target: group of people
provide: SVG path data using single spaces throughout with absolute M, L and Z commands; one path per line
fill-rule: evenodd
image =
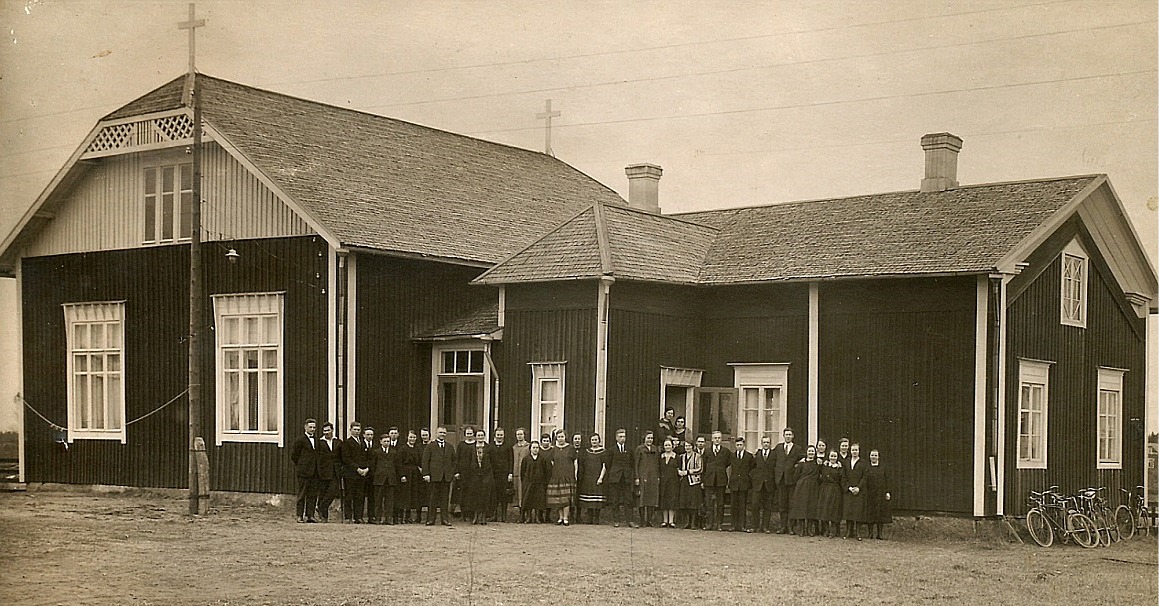
M 508 520 L 508 510 L 514 505 L 521 523 L 600 524 L 602 511 L 609 510 L 613 525 L 652 526 L 689 529 L 722 530 L 727 500 L 732 531 L 861 538 L 863 526 L 868 536 L 881 539 L 883 526 L 893 521 L 890 477 L 876 448 L 863 460 L 860 445 L 842 437 L 837 449 L 829 450 L 824 440 L 805 446 L 795 443 L 793 429 L 785 428 L 782 442 L 774 446 L 767 435 L 755 451 L 746 450 L 744 437 L 736 437 L 734 449 L 724 446 L 722 432 L 692 438 L 681 417 L 668 410 L 656 431 L 646 431 L 639 446 L 628 446 L 626 429 L 616 430 L 613 444 L 605 448 L 598 433 L 588 436 L 586 449 L 582 435 L 557 430 L 530 441 L 524 428 L 517 429 L 511 443 L 499 427 L 489 443 L 485 431 L 464 427 L 459 445 L 447 443 L 447 429 L 409 431 L 401 444 L 399 430 L 393 426 L 375 440 L 375 429 L 353 422 L 347 440 L 337 441 L 332 423 L 322 423 L 322 437 L 315 437 L 317 422 L 310 418 L 290 449 L 299 484 L 296 517 L 301 522 L 328 521 L 332 502 L 341 495 L 343 518 L 354 523 L 418 523 L 451 525 L 452 509 L 474 524 Z

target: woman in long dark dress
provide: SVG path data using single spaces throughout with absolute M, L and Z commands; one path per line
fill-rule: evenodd
M 789 517 L 793 526 L 793 533 L 802 536 L 814 536 L 817 513 L 817 501 L 819 490 L 820 466 L 816 464 L 816 448 L 811 445 L 806 448 L 806 457 L 796 463 L 792 472 L 794 483 L 793 491 L 790 498 Z
M 867 469 L 866 478 L 867 521 L 870 526 L 869 533 L 872 538 L 883 539 L 882 532 L 883 525 L 892 524 L 892 516 L 891 485 L 888 471 L 880 461 L 880 452 L 876 449 L 872 449 L 869 454 L 870 465 Z
M 600 434 L 594 434 L 589 438 L 590 447 L 581 453 L 578 468 L 578 499 L 581 509 L 578 513 L 577 520 L 582 523 L 586 513 L 587 523 L 596 525 L 600 524 L 600 513 L 605 501 L 603 482 L 606 471 L 604 456 L 605 450 L 602 445 Z
M 473 513 L 472 524 L 487 525 L 487 514 L 494 510 L 494 492 L 495 488 L 494 473 L 494 463 L 492 459 L 492 453 L 484 440 L 476 440 L 474 446 L 474 452 L 470 459 L 470 463 L 462 473 L 464 482 L 462 499 L 467 510 Z
M 845 468 L 843 482 L 842 516 L 846 523 L 845 539 L 851 537 L 861 540 L 859 532 L 859 525 L 866 522 L 866 505 L 865 500 L 866 474 L 869 463 L 859 457 L 860 445 L 855 443 L 850 445 L 850 456 Z
M 661 527 L 675 528 L 675 511 L 679 506 L 680 478 L 678 471 L 680 463 L 674 448 L 674 442 L 670 439 L 666 439 L 662 445 L 663 451 L 658 457 L 659 477 L 659 499 L 658 506 L 662 512 L 662 518 Z
M 828 461 L 828 451 L 826 442 L 819 438 L 816 444 L 816 463 L 820 466 L 825 465 Z
M 659 506 L 659 452 L 654 444 L 655 436 L 654 431 L 646 431 L 644 438 L 644 442 L 636 448 L 634 455 L 634 461 L 636 473 L 635 486 L 639 496 L 638 501 L 639 515 L 643 526 L 653 527 L 654 510 Z
M 680 490 L 679 508 L 685 512 L 686 518 L 684 529 L 692 529 L 703 503 L 703 488 L 701 482 L 701 475 L 703 468 L 703 462 L 702 455 L 690 444 L 686 444 L 684 453 L 680 459 L 680 465 L 678 469 L 678 475 L 681 479 Z
M 821 535 L 828 537 L 835 537 L 838 531 L 837 527 L 840 523 L 841 508 L 843 468 L 839 460 L 838 451 L 828 451 L 828 461 L 820 467 L 817 509 L 817 518 L 821 527 Z
M 551 461 L 541 454 L 541 447 L 539 442 L 529 442 L 529 454 L 521 461 L 521 486 L 522 490 L 521 499 L 520 522 L 525 523 L 541 522 L 545 519 L 547 485 L 551 476 Z
M 408 431 L 406 444 L 399 448 L 400 483 L 396 494 L 397 506 L 401 511 L 401 523 L 408 523 L 417 522 L 418 511 L 421 507 L 418 500 L 417 487 L 421 482 L 421 477 L 419 473 L 420 455 L 417 445 L 417 434 L 413 431 Z M 415 518 L 411 518 L 411 509 L 416 509 Z
M 561 429 L 556 432 L 555 444 L 549 457 L 552 461 L 552 473 L 547 492 L 547 507 L 557 510 L 557 524 L 566 526 L 570 525 L 570 514 L 571 504 L 575 494 L 576 466 L 577 460 L 575 450 L 568 442 L 566 433 Z

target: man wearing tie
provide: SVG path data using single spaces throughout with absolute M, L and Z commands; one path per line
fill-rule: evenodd
M 704 455 L 702 482 L 705 492 L 706 501 L 705 506 L 710 516 L 709 528 L 717 531 L 721 529 L 724 508 L 724 492 L 728 484 L 728 470 L 732 463 L 731 452 L 726 448 L 722 446 L 722 432 L 714 431 L 711 436 L 712 444 Z
M 315 514 L 319 481 L 317 439 L 314 435 L 316 430 L 316 419 L 310 418 L 304 423 L 304 434 L 297 437 L 292 446 L 290 456 L 295 466 L 298 485 L 296 508 L 296 517 L 298 522 L 316 523 Z
M 424 482 L 429 486 L 429 498 L 426 525 L 434 525 L 437 510 L 440 522 L 447 527 L 451 525 L 446 509 L 448 505 L 448 488 L 455 475 L 455 454 L 453 446 L 446 442 L 447 431 L 445 427 L 438 427 L 436 431 L 436 440 L 429 442 L 423 451 L 421 467 Z
M 805 457 L 805 448 L 794 443 L 794 431 L 787 427 L 783 430 L 784 442 L 778 445 L 774 451 L 774 477 L 776 485 L 775 503 L 780 513 L 780 529 L 776 534 L 787 534 L 789 530 L 789 521 L 788 514 L 791 485 L 787 482 L 792 478 L 791 473 L 796 463 Z
M 619 527 L 624 518 L 624 512 L 631 514 L 634 508 L 633 487 L 635 478 L 634 461 L 633 453 L 626 447 L 626 429 L 618 429 L 615 436 L 616 443 L 607 453 L 605 480 L 608 502 L 613 507 L 614 517 L 614 526 Z M 629 522 L 632 528 L 638 527 L 636 522 L 631 518 Z
M 746 516 L 748 504 L 748 495 L 751 484 L 750 474 L 754 464 L 754 456 L 745 449 L 745 440 L 743 436 L 739 436 L 735 438 L 736 446 L 730 469 L 728 486 L 731 500 L 731 529 L 735 532 L 743 531 L 752 532 L 747 523 Z
M 751 481 L 750 490 L 750 497 L 752 509 L 752 519 L 758 532 L 771 532 L 771 516 L 776 484 L 774 474 L 775 466 L 771 445 L 771 439 L 768 435 L 761 437 L 761 448 L 754 453 L 752 468 L 749 475 Z
M 341 446 L 335 437 L 333 423 L 328 421 L 322 424 L 322 435 L 317 444 L 319 475 L 318 500 L 318 512 L 323 522 L 327 522 L 330 506 L 333 500 L 339 471 L 339 453 Z
M 350 423 L 348 436 L 341 446 L 339 452 L 341 477 L 343 486 L 342 499 L 342 507 L 344 520 L 349 522 L 357 520 L 354 515 L 354 501 L 364 499 L 364 483 L 356 470 L 354 459 L 360 457 L 362 434 L 361 424 L 357 421 Z

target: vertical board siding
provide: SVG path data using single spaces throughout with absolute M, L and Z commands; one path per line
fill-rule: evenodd
M 611 286 L 610 297 L 607 431 L 610 435 L 619 427 L 627 428 L 629 443 L 641 443 L 643 430 L 654 429 L 659 418 L 659 383 L 661 366 L 692 368 L 704 368 L 700 344 L 702 320 L 699 313 L 698 292 L 689 288 L 617 282 Z
M 507 308 L 500 367 L 502 371 L 500 424 L 507 428 L 530 427 L 532 391 L 530 362 L 566 362 L 564 426 L 570 431 L 591 432 L 594 427 L 596 310 L 598 281 L 507 286 Z M 615 345 L 611 342 L 608 353 L 613 354 Z
M 795 428 L 798 436 L 808 436 L 808 284 L 784 284 L 776 285 L 721 287 L 710 290 L 703 297 L 704 320 L 702 336 L 704 368 L 703 387 L 732 387 L 735 383 L 732 363 L 788 363 L 787 424 Z
M 185 390 L 188 380 L 188 248 L 184 245 L 23 259 L 23 314 L 26 399 L 53 421 L 67 426 L 65 326 L 62 303 L 125 300 L 124 367 L 126 422 L 141 417 Z M 207 295 L 238 292 L 285 291 L 285 428 L 290 437 L 306 416 L 325 413 L 325 298 L 314 275 L 325 276 L 325 264 L 315 261 L 326 245 L 317 237 L 229 243 L 243 255 L 236 265 L 229 265 L 217 244 L 203 248 Z M 182 488 L 187 482 L 188 407 L 184 396 L 157 413 L 127 427 L 127 441 L 77 440 L 66 449 L 54 442 L 55 434 L 34 415 L 26 415 L 27 481 Z M 202 432 L 208 446 L 213 490 L 292 492 L 293 473 L 284 450 L 275 445 L 230 443 L 214 447 L 215 383 L 211 299 L 205 297 L 206 315 Z
M 861 444 L 863 457 L 872 448 L 879 448 L 897 487 L 894 497 L 896 509 L 971 513 L 974 391 L 975 279 L 967 278 L 822 284 L 819 294 L 819 436 L 833 448 L 843 435 Z
M 154 246 L 144 244 L 144 196 L 143 173 L 145 167 L 189 161 L 183 148 L 113 156 L 96 161 L 71 190 L 53 194 L 64 196 L 55 209 L 56 215 L 25 251 L 29 257 L 88 251 L 110 250 Z M 303 235 L 313 233 L 308 225 L 223 149 L 212 143 L 207 146 L 203 167 L 203 223 L 205 240 L 225 240 Z
M 1142 484 L 1144 466 L 1145 346 L 1142 320 L 1130 312 L 1105 263 L 1082 227 L 1073 223 L 1059 231 L 1067 237 L 1050 240 L 1031 256 L 1031 270 L 1038 264 L 1044 269 L 1017 286 L 1019 295 L 1008 307 L 1008 338 L 1006 408 L 1006 515 L 1025 515 L 1029 490 L 1039 491 L 1055 484 L 1067 493 L 1091 486 L 1106 486 L 1112 503 L 1120 502 L 1119 489 Z M 1019 357 L 1051 361 L 1047 424 L 1047 469 L 1018 469 Z M 1123 448 L 1121 469 L 1097 469 L 1097 370 L 1100 366 L 1124 369 L 1122 403 L 1122 426 Z M 1088 251 L 1087 328 L 1061 325 L 1060 316 L 1061 249 L 1076 235 Z
M 356 314 L 358 333 L 350 337 L 355 340 L 357 368 L 355 397 L 357 420 L 381 429 L 395 424 L 404 432 L 409 428 L 417 429 L 429 425 L 431 398 L 431 343 L 415 342 L 415 338 L 482 306 L 494 304 L 498 296 L 495 287 L 470 286 L 469 282 L 480 274 L 484 269 L 376 255 L 365 254 L 358 257 Z

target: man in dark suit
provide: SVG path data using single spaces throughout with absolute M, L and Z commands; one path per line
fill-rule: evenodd
M 774 477 L 776 485 L 775 503 L 780 513 L 780 529 L 776 534 L 788 534 L 790 528 L 788 515 L 791 487 L 787 482 L 791 477 L 790 473 L 796 463 L 805 457 L 805 447 L 794 443 L 794 431 L 787 427 L 783 430 L 784 441 L 774 449 Z
M 316 523 L 315 512 L 317 501 L 319 479 L 317 445 L 318 440 L 315 436 L 316 426 L 316 419 L 310 418 L 304 423 L 304 434 L 297 437 L 291 446 L 290 457 L 295 466 L 298 485 L 296 508 L 297 522 Z
M 721 530 L 724 508 L 724 492 L 728 484 L 728 470 L 732 462 L 731 456 L 732 452 L 722 445 L 722 432 L 714 431 L 711 435 L 712 443 L 705 451 L 703 464 L 702 483 L 705 493 L 705 507 L 710 518 L 708 527 L 717 531 Z
M 318 496 L 318 512 L 323 522 L 327 522 L 329 518 L 329 510 L 334 497 L 336 486 L 340 472 L 339 457 L 341 443 L 334 437 L 334 424 L 328 421 L 322 424 L 322 435 L 317 444 L 319 481 Z
M 353 501 L 353 515 L 355 523 L 367 523 L 368 519 L 375 517 L 374 504 L 374 487 L 371 481 L 370 473 L 371 469 L 371 452 L 374 447 L 375 429 L 369 426 L 362 428 L 362 437 L 357 446 L 351 453 L 351 458 L 349 462 L 353 469 L 355 476 L 352 482 L 356 489 Z
M 391 438 L 388 432 L 380 438 L 380 444 L 371 449 L 371 471 L 369 477 L 370 483 L 373 487 L 371 523 L 394 524 L 394 512 L 395 494 L 399 480 L 397 455 L 395 448 L 391 446 Z
M 454 481 L 450 488 L 450 504 L 453 512 L 457 505 L 464 520 L 474 517 L 474 512 L 470 511 L 471 503 L 464 505 L 461 494 L 463 485 L 462 472 L 470 465 L 475 453 L 476 430 L 472 427 L 468 426 L 462 429 L 462 441 L 455 446 L 455 467 L 456 471 Z
M 339 451 L 340 472 L 342 485 L 342 510 L 344 520 L 348 522 L 355 521 L 354 510 L 354 502 L 364 498 L 364 491 L 365 483 L 352 464 L 354 458 L 359 456 L 358 451 L 362 450 L 362 431 L 361 424 L 356 421 L 350 424 L 347 438 L 343 441 Z
M 501 522 L 506 522 L 507 510 L 511 500 L 514 465 L 514 457 L 513 446 L 505 441 L 505 430 L 500 427 L 495 430 L 492 448 L 493 458 L 493 466 L 495 486 L 495 499 L 496 503 L 495 520 Z
M 447 512 L 449 483 L 455 478 L 455 452 L 454 447 L 446 442 L 447 432 L 446 427 L 438 427 L 436 431 L 436 440 L 429 442 L 423 451 L 421 467 L 424 482 L 429 486 L 429 499 L 426 526 L 434 525 L 437 510 L 440 522 L 447 527 L 451 525 Z
M 748 504 L 748 495 L 751 484 L 750 474 L 754 464 L 754 456 L 745 449 L 745 438 L 739 435 L 735 440 L 736 445 L 730 468 L 728 485 L 731 502 L 731 530 L 752 532 L 747 524 L 746 516 Z
M 633 489 L 635 478 L 634 460 L 633 451 L 626 446 L 626 429 L 617 429 L 615 437 L 616 444 L 605 452 L 605 463 L 607 471 L 604 481 L 608 502 L 613 508 L 614 518 L 614 526 L 619 527 L 624 518 L 625 511 L 631 514 L 634 508 Z M 629 523 L 632 528 L 638 527 L 634 519 L 629 519 Z
M 753 465 L 749 475 L 751 483 L 750 494 L 752 524 L 755 524 L 757 532 L 771 532 L 771 516 L 776 488 L 774 456 L 771 445 L 771 439 L 768 435 L 761 437 L 761 447 L 753 455 Z

